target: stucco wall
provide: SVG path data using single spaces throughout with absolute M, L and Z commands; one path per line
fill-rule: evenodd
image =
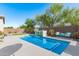
M 3 33 L 4 27 L 3 19 L 0 19 L 0 31 L 2 31 Z

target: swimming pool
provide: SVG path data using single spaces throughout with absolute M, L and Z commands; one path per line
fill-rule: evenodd
M 45 37 L 39 36 L 38 36 L 31 35 L 27 36 L 20 38 L 22 39 L 36 45 L 46 49 L 52 52 L 55 52 L 56 54 L 60 54 L 66 49 L 70 42 L 64 41 L 59 40 Z

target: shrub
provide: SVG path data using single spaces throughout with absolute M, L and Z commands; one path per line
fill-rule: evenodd
M 54 29 L 50 29 L 47 31 L 47 35 L 50 36 L 54 36 L 55 34 L 55 30 Z
M 0 35 L 4 35 L 3 34 L 0 30 Z
M 74 39 L 79 39 L 79 32 L 74 32 L 72 36 Z

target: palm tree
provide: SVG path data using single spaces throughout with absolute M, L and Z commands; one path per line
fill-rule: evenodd
M 36 16 L 36 18 L 35 18 L 37 22 L 38 24 L 38 22 L 42 22 L 43 26 L 42 24 L 43 28 L 50 28 L 54 27 L 55 24 L 61 21 L 61 17 L 60 16 L 63 6 L 63 4 L 53 4 L 48 11 L 47 9 L 46 12 L 47 13 L 40 15 Z M 51 31 L 52 31 L 52 30 L 51 29 Z
M 63 18 L 65 24 L 66 23 L 70 23 L 72 25 L 79 25 L 79 9 L 69 9 L 67 8 L 63 10 L 61 17 Z
M 64 5 L 62 4 L 57 4 L 59 3 L 55 4 L 57 3 L 53 4 L 52 4 L 49 10 L 46 10 L 46 13 L 45 13 L 41 15 L 37 15 L 35 18 L 35 20 L 30 19 L 26 19 L 26 20 L 25 24 L 20 27 L 23 28 L 28 29 L 28 31 L 33 30 L 34 30 L 34 26 L 36 23 L 40 23 L 41 21 L 41 26 L 44 28 L 52 28 L 56 25 L 57 26 L 62 26 L 60 25 L 64 26 L 65 23 L 71 23 L 71 25 L 79 25 L 79 9 L 77 9 L 73 8 L 75 9 L 63 8 Z
M 57 15 L 60 13 L 63 7 L 63 4 L 58 3 L 60 4 L 56 3 L 58 4 L 55 3 L 51 5 L 50 10 L 51 13 L 56 16 Z
M 61 4 L 52 4 L 49 11 L 50 11 L 50 13 L 52 17 L 52 27 L 58 23 L 60 23 L 57 25 L 62 25 L 63 27 L 65 23 L 71 23 L 71 25 L 79 25 L 79 9 L 73 8 L 69 9 L 71 8 L 65 8 L 64 10 L 63 6 L 65 5 Z
M 73 13 L 72 19 L 73 19 L 72 25 L 73 24 L 74 25 L 78 25 L 79 27 L 79 9 L 75 9 Z
M 49 15 L 45 13 L 46 14 L 43 14 L 38 16 L 37 15 L 35 19 L 37 23 L 39 22 L 43 22 L 42 23 L 43 28 L 47 28 L 51 26 L 52 20 L 50 15 L 49 17 Z
M 49 11 L 50 11 L 50 13 L 52 17 L 52 27 L 53 27 L 58 23 L 62 21 L 60 20 L 62 20 L 60 16 L 63 9 L 63 4 L 57 4 L 59 3 L 55 4 L 52 4 Z

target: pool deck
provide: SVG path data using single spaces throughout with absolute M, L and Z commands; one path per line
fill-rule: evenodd
M 40 47 L 36 46 L 36 45 L 30 43 L 25 41 L 24 40 L 20 39 L 21 36 L 7 36 L 3 39 L 3 42 L 0 42 L 0 50 L 1 52 L 0 52 L 0 56 L 4 55 L 4 56 L 10 56 L 11 55 L 11 56 L 60 56 L 60 55 L 57 54 L 53 52 L 49 51 Z M 72 40 L 66 40 L 71 42 L 67 49 L 65 49 L 65 51 L 62 53 L 61 56 L 72 56 L 72 55 L 79 55 L 79 54 L 78 54 L 79 52 L 78 51 L 79 51 L 79 46 L 77 46 L 78 45 L 78 42 L 75 41 L 72 41 Z M 54 37 L 53 38 L 56 38 L 56 39 L 63 40 L 63 39 L 60 38 Z M 76 53 L 74 54 L 74 53 L 71 53 L 71 51 L 74 51 L 77 52 L 77 54 Z M 74 47 L 75 47 L 75 50 Z M 71 49 L 72 48 L 72 49 Z M 77 51 L 78 50 L 78 51 Z M 6 53 L 6 54 L 5 54 Z

